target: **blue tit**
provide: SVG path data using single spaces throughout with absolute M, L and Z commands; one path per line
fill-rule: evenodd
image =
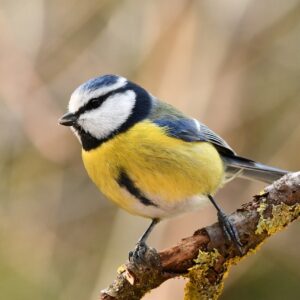
M 270 183 L 287 173 L 286 171 L 271 167 L 237 155 L 231 147 L 218 135 L 206 126 L 195 119 L 185 115 L 170 105 L 163 102 L 138 85 L 122 77 L 114 75 L 105 75 L 87 81 L 78 87 L 71 96 L 67 113 L 59 120 L 60 125 L 70 126 L 82 145 L 82 156 L 85 167 L 89 176 L 106 197 L 130 213 L 151 219 L 151 224 L 139 240 L 133 254 L 136 258 L 146 246 L 146 240 L 154 226 L 162 219 L 200 208 L 205 201 L 210 200 L 217 210 L 219 220 L 227 237 L 241 250 L 242 244 L 234 226 L 218 205 L 213 197 L 217 190 L 229 181 L 237 177 L 242 177 Z

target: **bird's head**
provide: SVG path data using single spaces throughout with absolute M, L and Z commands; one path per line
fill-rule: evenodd
M 106 141 L 115 135 L 125 131 L 138 122 L 146 118 L 150 112 L 152 106 L 153 98 L 146 90 L 122 77 L 114 75 L 106 75 L 91 79 L 81 85 L 72 93 L 69 104 L 68 111 L 59 121 L 60 125 L 70 126 L 81 142 L 84 149 L 89 150 L 94 149 L 103 142 Z

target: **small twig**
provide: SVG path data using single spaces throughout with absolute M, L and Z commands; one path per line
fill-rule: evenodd
M 240 239 L 243 244 L 244 254 L 241 256 L 235 247 L 228 243 L 218 223 L 198 230 L 191 236 L 182 240 L 178 245 L 157 253 L 155 249 L 149 249 L 145 256 L 145 263 L 141 265 L 135 265 L 129 262 L 119 268 L 116 280 L 105 290 L 101 292 L 100 300 L 110 300 L 114 299 L 127 300 L 141 299 L 146 293 L 155 288 L 168 279 L 179 276 L 183 276 L 190 279 L 186 287 L 185 294 L 185 299 L 217 299 L 222 290 L 224 275 L 232 264 L 236 264 L 242 257 L 253 252 L 266 238 L 274 234 L 300 216 L 300 172 L 290 173 L 266 188 L 262 194 L 255 196 L 253 201 L 244 205 L 229 217 L 235 224 L 239 232 Z

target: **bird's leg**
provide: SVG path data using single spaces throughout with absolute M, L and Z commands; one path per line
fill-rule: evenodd
M 228 240 L 233 242 L 237 249 L 239 250 L 240 254 L 243 254 L 243 244 L 241 243 L 237 229 L 234 224 L 230 221 L 227 215 L 223 212 L 221 208 L 216 202 L 214 198 L 210 195 L 208 195 L 208 197 L 212 204 L 213 204 L 217 211 L 218 220 Z
M 138 263 L 143 262 L 143 258 L 148 248 L 146 241 L 152 231 L 155 226 L 160 220 L 156 218 L 154 218 L 149 226 L 143 234 L 138 241 L 134 250 L 129 252 L 129 260 Z

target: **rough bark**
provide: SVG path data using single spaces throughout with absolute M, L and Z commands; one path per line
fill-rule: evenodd
M 253 201 L 245 204 L 229 217 L 237 227 L 243 247 L 243 255 L 224 237 L 219 223 L 197 230 L 192 236 L 185 238 L 175 246 L 157 253 L 155 249 L 150 248 L 146 253 L 144 263 L 138 265 L 128 262 L 119 268 L 117 278 L 107 289 L 102 291 L 100 299 L 110 300 L 114 299 L 127 300 L 141 299 L 146 293 L 155 288 L 168 279 L 179 276 L 183 276 L 189 279 L 185 289 L 185 299 L 217 299 L 222 292 L 224 275 L 232 264 L 238 263 L 241 258 L 253 253 L 258 246 L 270 236 L 281 230 L 300 216 L 300 172 L 289 174 L 265 188 L 262 194 L 253 197 Z

